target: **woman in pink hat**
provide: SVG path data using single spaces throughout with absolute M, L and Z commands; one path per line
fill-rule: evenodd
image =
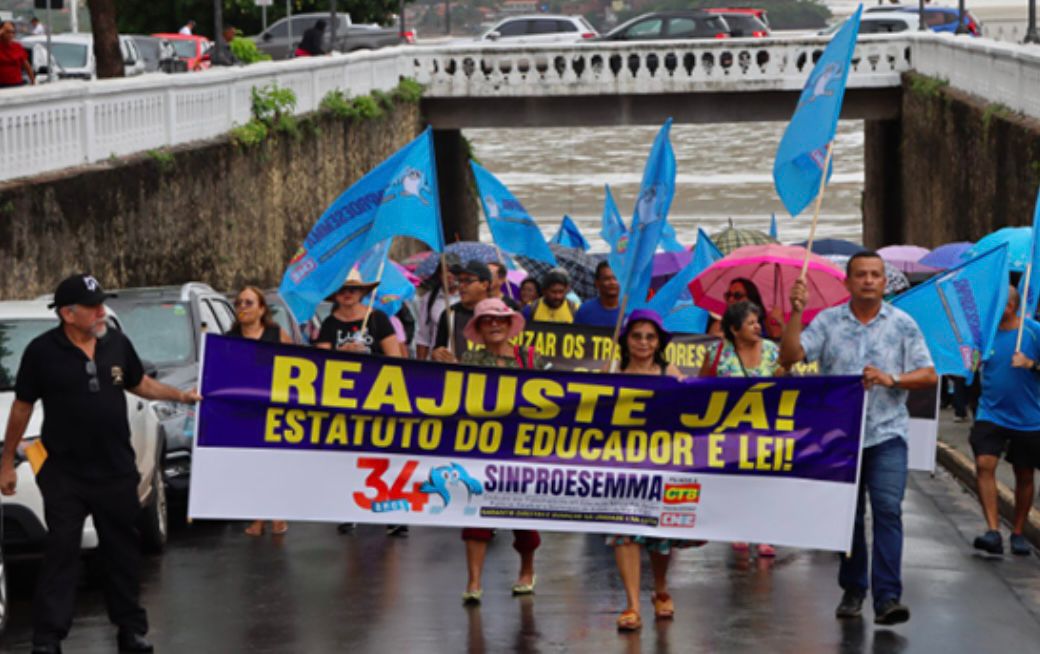
M 481 348 L 468 349 L 461 354 L 461 364 L 515 368 L 544 369 L 549 366 L 535 352 L 534 348 L 514 345 L 509 342 L 523 331 L 524 321 L 522 316 L 508 307 L 501 299 L 491 298 L 480 301 L 475 307 L 474 317 L 464 327 L 463 332 L 467 340 Z M 468 574 L 467 588 L 463 595 L 463 603 L 469 605 L 479 604 L 482 599 L 482 571 L 489 542 L 493 535 L 493 529 L 467 528 L 462 531 L 462 538 L 465 543 Z M 534 572 L 534 552 L 540 544 L 540 534 L 535 530 L 514 530 L 513 548 L 520 554 L 520 570 L 512 591 L 514 595 L 528 595 L 534 592 L 536 579 Z

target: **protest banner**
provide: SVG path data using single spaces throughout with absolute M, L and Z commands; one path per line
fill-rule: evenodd
M 550 362 L 554 369 L 597 372 L 604 370 L 604 363 L 613 352 L 612 330 L 608 328 L 558 323 L 530 322 L 518 338 L 517 343 L 536 347 L 540 355 Z M 910 417 L 908 433 L 908 469 L 934 472 L 939 418 L 939 387 L 934 389 L 910 391 L 907 403 Z M 719 344 L 719 338 L 703 334 L 673 333 L 664 356 L 686 376 L 698 376 L 705 356 L 712 356 Z M 802 363 L 795 366 L 792 374 L 801 376 L 818 374 L 818 366 L 814 363 L 806 364 Z
M 752 541 L 844 551 L 849 548 L 856 501 L 865 394 L 858 377 L 795 377 L 771 379 L 697 379 L 680 382 L 669 377 L 485 368 L 366 356 L 206 334 L 201 374 L 203 399 L 196 424 L 189 515 L 196 519 L 264 518 L 640 534 L 677 538 Z

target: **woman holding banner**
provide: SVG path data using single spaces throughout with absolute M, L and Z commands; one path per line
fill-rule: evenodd
M 762 308 L 754 302 L 742 301 L 729 306 L 722 318 L 721 324 L 724 336 L 713 358 L 706 357 L 700 376 L 741 377 L 765 377 L 781 375 L 786 373 L 779 361 L 779 348 L 774 342 L 763 337 L 762 330 Z M 769 543 L 759 543 L 756 550 L 760 557 L 776 557 L 775 549 Z M 745 542 L 733 542 L 733 549 L 738 552 L 748 552 L 749 544 Z
M 627 606 L 617 619 L 617 628 L 622 631 L 634 631 L 642 627 L 639 609 L 639 592 L 641 560 L 640 545 L 646 546 L 653 572 L 655 590 L 651 598 L 657 619 L 671 619 L 674 615 L 674 603 L 667 590 L 667 575 L 672 549 L 703 545 L 703 541 L 687 541 L 625 535 L 607 536 L 607 544 L 614 548 L 615 558 L 625 591 Z M 640 309 L 632 312 L 620 336 L 621 372 L 625 374 L 666 375 L 682 380 L 682 373 L 664 358 L 664 352 L 671 335 L 664 329 L 662 319 L 654 310 Z
M 549 366 L 536 354 L 534 348 L 511 345 L 510 341 L 523 331 L 525 321 L 521 315 L 510 308 L 500 299 L 488 298 L 477 303 L 474 309 L 474 315 L 465 326 L 463 332 L 466 339 L 482 348 L 468 349 L 461 354 L 461 364 L 515 368 L 544 369 Z M 482 572 L 489 542 L 493 535 L 493 529 L 467 528 L 462 531 L 462 538 L 465 543 L 468 575 L 467 587 L 463 595 L 463 603 L 469 605 L 479 604 L 482 599 Z M 536 580 L 534 572 L 534 553 L 540 544 L 540 534 L 535 530 L 514 530 L 513 548 L 520 554 L 520 571 L 511 592 L 515 595 L 528 595 L 534 592 Z
M 275 343 L 292 343 L 291 337 L 274 322 L 271 311 L 261 290 L 253 286 L 247 286 L 239 291 L 234 301 L 236 320 L 228 332 L 228 335 Z M 260 536 L 264 533 L 265 522 L 261 520 L 255 520 L 245 530 L 246 535 Z M 274 520 L 271 524 L 273 535 L 282 535 L 287 532 L 288 526 L 285 520 Z

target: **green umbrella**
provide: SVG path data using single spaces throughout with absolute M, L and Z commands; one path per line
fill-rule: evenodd
M 723 254 L 728 254 L 735 249 L 748 245 L 761 245 L 780 242 L 778 240 L 759 230 L 747 229 L 739 229 L 734 227 L 731 218 L 728 227 L 710 236 L 712 240 Z

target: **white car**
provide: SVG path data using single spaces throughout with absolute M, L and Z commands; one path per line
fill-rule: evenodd
M 920 23 L 919 14 L 901 11 L 878 12 L 864 13 L 861 17 L 859 35 L 897 33 L 918 31 Z M 819 32 L 820 35 L 829 35 L 835 33 L 845 22 L 840 21 Z
M 97 71 L 92 34 L 72 33 L 51 35 L 51 49 L 57 79 L 96 79 Z M 143 74 L 146 68 L 146 64 L 133 39 L 129 36 L 119 35 L 120 48 L 124 63 L 124 76 L 129 77 Z M 31 52 L 33 68 L 40 77 L 49 78 L 46 36 L 30 36 L 19 40 L 23 47 Z
M 128 393 L 128 413 L 132 445 L 141 479 L 137 493 L 143 509 L 139 523 L 142 545 L 146 551 L 157 552 L 165 545 L 167 534 L 167 504 L 160 463 L 162 454 L 157 444 L 157 421 L 150 403 Z M 46 533 L 42 496 L 36 484 L 34 472 L 25 457 L 25 448 L 39 437 L 43 419 L 41 403 L 37 401 L 16 458 L 17 485 L 15 495 L 2 497 L 2 550 L 7 557 L 42 554 Z M 15 398 L 13 389 L 18 368 L 25 347 L 37 336 L 58 324 L 54 310 L 46 307 L 48 300 L 0 302 L 0 424 L 6 425 L 11 406 Z M 81 543 L 83 549 L 97 548 L 98 537 L 92 520 L 89 516 L 85 523 Z M 110 312 L 109 325 L 119 329 L 118 318 Z
M 533 44 L 550 43 L 572 43 L 600 36 L 584 17 L 576 15 L 559 15 L 536 14 L 505 18 L 479 37 L 480 41 L 505 42 L 510 44 L 527 43 Z

